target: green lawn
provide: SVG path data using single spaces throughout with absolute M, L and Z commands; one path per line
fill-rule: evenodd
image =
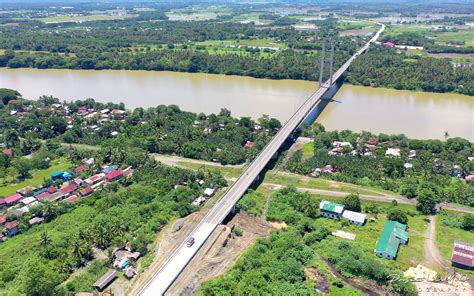
M 357 193 L 377 196 L 381 196 L 385 193 L 390 193 L 381 189 L 366 187 L 323 179 L 316 179 L 289 173 L 285 173 L 273 170 L 269 170 L 265 176 L 264 183 L 271 183 L 286 186 L 292 186 L 310 188 L 336 191 L 341 192 Z M 195 170 L 202 168 L 203 169 L 216 170 L 221 172 L 226 178 L 238 178 L 243 172 L 243 168 L 228 167 L 203 165 L 202 164 L 184 161 L 178 161 L 176 165 Z
M 474 232 L 465 231 L 459 228 L 450 227 L 446 226 L 441 223 L 441 217 L 439 214 L 436 218 L 436 242 L 442 257 L 446 262 L 450 262 L 452 253 L 453 246 L 455 241 L 460 241 L 468 243 L 474 243 Z M 469 275 L 474 278 L 474 271 L 470 271 L 462 269 L 455 268 L 456 271 Z M 456 216 L 460 214 L 449 211 L 450 215 Z
M 0 196 L 8 196 L 14 194 L 17 190 L 27 186 L 37 186 L 42 184 L 45 179 L 49 178 L 51 174 L 55 172 L 69 169 L 72 165 L 70 162 L 64 159 L 52 160 L 51 165 L 48 169 L 42 170 L 35 170 L 30 173 L 32 177 L 21 182 L 13 185 L 5 186 L 0 188 Z
M 474 45 L 474 30 L 465 30 L 467 31 L 450 32 L 446 32 L 437 34 L 436 41 L 440 43 L 452 43 L 458 41 L 464 41 L 466 46 L 470 45 Z
M 314 144 L 313 142 L 309 142 L 309 143 L 304 144 L 303 148 L 302 146 L 303 159 L 307 159 L 313 156 L 314 154 Z
M 410 267 L 415 266 L 423 261 L 424 239 L 428 225 L 425 220 L 427 217 L 423 215 L 418 215 L 410 217 L 408 222 L 410 239 L 408 245 L 402 245 L 399 249 L 397 259 L 393 261 L 381 259 L 387 264 L 399 270 L 404 271 Z M 331 219 L 319 218 L 324 219 L 325 223 L 332 231 L 337 230 L 341 230 L 356 234 L 355 241 L 369 253 L 373 254 L 382 230 L 387 219 L 384 213 L 376 215 L 369 214 L 368 219 L 371 217 L 377 218 L 375 222 L 368 221 L 364 226 L 351 225 L 343 227 L 340 221 L 336 221 Z M 411 211 L 415 212 L 415 207 L 408 205 L 399 205 L 397 207 L 406 211 Z M 389 203 L 376 203 L 382 209 L 387 209 L 393 206 Z M 361 203 L 363 208 L 368 205 L 375 203 L 362 200 Z M 336 239 L 340 240 L 340 238 L 335 237 L 331 239 Z M 327 199 L 328 197 L 322 197 Z

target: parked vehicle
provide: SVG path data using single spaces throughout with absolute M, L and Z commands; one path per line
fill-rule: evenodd
M 195 240 L 195 239 L 194 237 L 190 237 L 186 242 L 186 246 L 189 247 L 190 247 L 194 244 Z

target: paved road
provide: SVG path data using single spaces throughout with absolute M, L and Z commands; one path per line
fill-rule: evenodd
M 150 296 L 163 295 L 176 279 L 189 262 L 216 228 L 232 210 L 237 202 L 253 182 L 289 136 L 293 132 L 320 101 L 321 97 L 327 92 L 331 85 L 328 80 L 302 104 L 299 108 L 261 152 L 222 198 L 203 219 L 191 234 L 195 239 L 195 243 L 190 247 L 186 247 L 186 241 L 184 241 L 152 279 L 141 291 L 139 295 Z M 377 40 L 381 33 L 386 27 L 382 24 L 381 28 L 368 43 L 360 49 L 340 68 L 333 74 L 333 82 L 337 81 L 340 77 L 347 69 L 355 58 L 366 50 L 371 44 Z

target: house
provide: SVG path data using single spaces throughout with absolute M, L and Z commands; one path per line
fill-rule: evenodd
M 127 168 L 123 170 L 123 174 L 124 176 L 128 176 L 133 174 L 133 170 L 131 166 L 127 167 Z
M 85 165 L 80 165 L 82 166 L 77 167 L 75 170 L 76 175 L 79 174 L 84 171 L 88 169 L 87 168 Z
M 417 151 L 413 149 L 409 151 L 409 153 L 408 157 L 411 159 L 416 157 L 417 155 Z
M 66 171 L 60 171 L 53 173 L 51 176 L 51 180 L 54 182 L 58 180 L 66 181 L 72 178 L 73 176 L 73 175 Z
M 400 149 L 398 148 L 388 148 L 385 153 L 385 156 L 387 156 L 400 157 Z
M 104 179 L 105 175 L 106 174 L 101 173 L 92 176 L 86 179 L 85 182 L 90 185 L 92 185 L 96 184 L 100 182 Z
M 453 266 L 460 268 L 471 270 L 474 270 L 474 245 L 456 241 L 454 244 L 451 261 Z
M 130 280 L 132 278 L 136 275 L 136 272 L 132 267 L 128 266 L 128 267 L 124 269 L 124 276 L 128 279 Z
M 25 197 L 27 198 L 23 198 L 20 202 L 21 204 L 25 206 L 30 204 L 36 201 L 36 198 L 34 197 Z
M 246 141 L 245 145 L 244 146 L 244 147 L 249 149 L 254 147 L 254 142 L 250 141 Z
M 111 182 L 115 181 L 119 179 L 123 176 L 123 171 L 121 170 L 115 170 L 106 174 L 105 178 L 107 182 Z
M 345 218 L 348 219 L 351 224 L 354 224 L 359 226 L 363 226 L 365 224 L 367 215 L 362 213 L 352 211 L 348 210 L 344 210 L 343 214 L 341 215 Z
M 47 189 L 47 193 L 52 194 L 58 191 L 58 189 L 56 187 L 52 186 Z
M 61 199 L 64 195 L 62 191 L 58 191 L 52 194 L 46 192 L 36 197 L 39 201 L 44 201 L 46 200 L 52 202 Z
M 116 271 L 111 269 L 100 278 L 93 284 L 93 287 L 97 289 L 98 291 L 102 291 L 103 289 L 117 278 L 117 273 Z
M 395 260 L 400 244 L 408 244 L 409 235 L 407 231 L 407 225 L 394 221 L 390 220 L 386 222 L 380 238 L 377 244 L 375 252 L 377 256 L 391 260 Z
M 84 183 L 84 182 L 81 178 L 77 178 L 73 180 L 73 183 L 79 187 L 83 185 Z
M 93 164 L 95 159 L 93 158 L 84 158 L 83 160 L 82 158 L 82 163 L 87 166 L 89 166 Z
M 15 194 L 10 196 L 3 199 L 5 203 L 6 206 L 11 206 L 17 203 L 22 197 L 22 195 L 18 193 Z
M 29 224 L 32 225 L 41 224 L 44 220 L 44 218 L 40 217 L 33 217 L 35 218 L 31 218 L 29 221 Z
M 67 186 L 62 188 L 60 188 L 60 191 L 64 194 L 62 195 L 67 196 L 69 195 L 77 189 L 78 189 L 78 187 L 75 183 L 71 183 Z
M 465 181 L 468 183 L 474 183 L 474 175 L 469 175 L 465 177 Z
M 128 250 L 119 249 L 115 249 L 113 253 L 114 262 L 113 265 L 115 268 L 124 269 L 129 266 L 129 262 L 130 260 L 134 260 L 134 261 L 138 260 L 142 253 L 138 252 L 131 252 Z
M 332 174 L 336 171 L 335 170 L 332 166 L 333 165 L 327 165 L 323 167 L 321 171 L 323 173 L 327 173 Z
M 4 215 L 0 216 L 0 226 L 5 224 L 7 221 L 7 220 L 6 216 L 2 216 Z
M 118 169 L 118 166 L 116 165 L 109 165 L 111 166 L 107 166 L 101 170 L 101 173 L 106 174 L 107 174 L 113 171 Z
M 197 206 L 199 206 L 203 204 L 206 200 L 205 198 L 201 196 L 201 197 L 196 198 L 192 203 L 192 205 Z
M 394 43 L 390 41 L 383 43 L 384 46 L 389 47 L 395 47 L 395 43 Z
M 124 119 L 126 112 L 127 111 L 116 109 L 114 109 L 111 111 L 111 115 L 116 119 Z
M 333 203 L 324 200 L 320 202 L 320 206 L 319 207 L 321 216 L 322 216 L 333 219 L 340 219 L 344 210 L 344 206 L 339 204 Z
M 204 191 L 204 196 L 211 197 L 215 195 L 216 191 L 216 189 L 212 188 L 206 188 Z
M 0 209 L 4 208 L 6 205 L 6 204 L 4 199 L 0 199 Z
M 3 149 L 3 154 L 11 156 L 12 154 L 13 156 L 13 150 L 10 148 L 7 148 Z
M 203 184 L 204 186 L 205 181 L 201 179 L 197 179 L 196 181 L 198 185 L 202 186 Z
M 36 197 L 36 196 L 41 194 L 42 193 L 43 193 L 47 191 L 47 188 L 42 188 L 38 189 L 34 191 L 33 191 L 32 195 Z
M 407 169 L 413 168 L 413 164 L 409 163 L 404 163 L 404 168 Z
M 79 193 L 82 197 L 88 196 L 89 195 L 93 193 L 93 188 L 90 186 L 89 186 L 85 188 L 80 190 Z
M 9 222 L 4 225 L 5 229 L 6 229 L 7 235 L 8 236 L 10 237 L 15 235 L 19 233 L 20 231 L 19 225 L 19 221 L 16 220 L 14 221 Z
M 353 148 L 352 144 L 349 142 L 334 141 L 332 144 L 333 147 L 347 147 L 351 149 Z
M 23 196 L 25 196 L 31 193 L 35 188 L 31 186 L 27 186 L 17 190 L 16 192 L 19 193 Z
M 322 170 L 319 168 L 314 169 L 309 175 L 309 176 L 316 178 L 319 178 L 321 174 Z
M 76 195 L 72 195 L 68 197 L 69 198 L 64 199 L 64 201 L 72 203 L 74 203 L 80 200 L 80 197 Z

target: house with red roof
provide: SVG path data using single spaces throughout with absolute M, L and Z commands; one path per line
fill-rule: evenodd
M 17 203 L 22 197 L 22 195 L 18 193 L 15 194 L 10 196 L 3 199 L 6 205 L 7 206 L 11 206 Z
M 81 165 L 75 169 L 75 173 L 78 174 L 86 170 L 88 168 L 84 165 Z
M 87 187 L 79 191 L 80 195 L 84 197 L 89 195 L 93 193 L 93 188 L 90 186 Z
M 74 203 L 80 200 L 80 197 L 76 195 L 71 195 L 71 196 L 65 199 L 64 200 L 64 201 L 72 203 Z
M 60 189 L 61 192 L 66 196 L 70 195 L 71 193 L 75 191 L 78 187 L 75 183 L 72 183 L 67 186 Z
M 254 144 L 254 142 L 250 141 L 246 141 L 246 144 L 243 146 L 246 148 L 253 148 Z
M 3 154 L 8 155 L 13 155 L 13 150 L 10 148 L 6 148 L 4 149 L 3 150 Z
M 16 221 L 12 221 L 5 224 L 4 226 L 6 230 L 8 236 L 12 236 L 20 232 L 19 225 L 19 221 L 15 220 Z
M 395 47 L 395 43 L 394 43 L 390 41 L 384 43 L 382 44 L 388 47 Z
M 86 183 L 90 185 L 93 185 L 98 183 L 104 179 L 105 174 L 101 173 L 92 176 L 85 180 Z
M 0 209 L 4 208 L 6 205 L 5 201 L 3 200 L 5 199 L 0 199 Z
M 5 224 L 7 221 L 7 220 L 6 216 L 2 216 L 4 215 L 0 216 L 0 226 Z
M 454 244 L 451 261 L 453 266 L 457 266 L 456 267 L 470 270 L 474 270 L 474 245 L 456 241 Z
M 58 191 L 58 189 L 56 187 L 52 186 L 48 188 L 47 191 L 48 193 L 52 194 Z
M 123 176 L 123 171 L 121 170 L 114 170 L 106 175 L 105 178 L 107 182 L 111 182 L 115 181 L 119 179 Z

